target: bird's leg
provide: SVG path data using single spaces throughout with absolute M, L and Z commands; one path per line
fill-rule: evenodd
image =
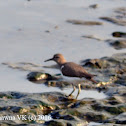
M 81 84 L 78 84 L 78 93 L 76 97 L 76 99 L 77 99 L 81 91 Z
M 73 90 L 68 96 L 68 97 L 72 95 L 76 88 L 72 83 L 73 89 Z

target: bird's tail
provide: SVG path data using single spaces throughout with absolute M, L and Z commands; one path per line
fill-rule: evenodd
M 89 80 L 92 81 L 92 82 L 97 84 L 99 82 L 96 81 L 92 78 Z

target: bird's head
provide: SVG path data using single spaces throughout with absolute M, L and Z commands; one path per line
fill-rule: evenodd
M 53 56 L 54 57 L 47 60 L 45 60 L 45 62 L 53 60 L 54 61 L 58 64 L 60 65 L 65 63 L 66 61 L 63 55 L 61 54 L 56 54 Z

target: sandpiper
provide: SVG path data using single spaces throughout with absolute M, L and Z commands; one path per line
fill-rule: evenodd
M 81 66 L 73 62 L 67 62 L 62 54 L 55 54 L 53 57 L 53 58 L 46 60 L 45 61 L 45 62 L 53 60 L 54 61 L 59 65 L 61 71 L 64 76 L 73 77 L 83 78 L 83 77 L 93 82 L 93 83 L 97 83 L 93 78 L 94 75 L 93 75 L 89 73 Z M 81 86 L 82 85 L 78 84 L 78 93 L 76 97 L 76 100 L 81 91 Z M 74 85 L 73 87 L 73 91 L 67 96 L 71 96 L 72 94 L 75 90 L 76 89 Z

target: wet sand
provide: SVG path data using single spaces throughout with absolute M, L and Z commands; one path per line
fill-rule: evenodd
M 112 33 L 116 31 L 126 32 L 125 30 L 125 26 L 121 25 L 118 23 L 111 22 L 101 19 L 101 17 L 110 17 L 115 18 L 122 21 L 126 21 L 125 12 L 125 8 L 121 13 L 116 10 L 125 7 L 126 1 L 124 0 L 120 1 L 116 0 L 101 0 L 103 1 L 97 0 L 91 1 L 87 0 L 83 1 L 84 0 L 70 0 L 66 1 L 64 0 L 60 1 L 54 0 L 30 0 L 32 1 L 24 0 L 20 1 L 14 0 L 1 0 L 0 9 L 0 14 L 1 18 L 0 25 L 0 44 L 1 42 L 0 51 L 0 74 L 1 78 L 0 83 L 0 92 L 13 91 L 31 93 L 56 92 L 61 92 L 67 94 L 73 89 L 69 88 L 62 90 L 57 87 L 48 87 L 43 84 L 35 84 L 28 81 L 26 76 L 29 72 L 42 70 L 53 75 L 61 72 L 58 69 L 46 68 L 42 66 L 46 66 L 55 65 L 55 62 L 44 63 L 44 59 L 45 60 L 51 57 L 56 53 L 62 53 L 68 61 L 72 61 L 80 64 L 82 60 L 89 59 L 100 58 L 106 56 L 110 56 L 116 53 L 126 52 L 125 48 L 118 50 L 110 45 L 105 41 L 110 40 L 114 41 L 118 39 L 112 36 Z M 86 98 L 103 99 L 107 97 L 102 91 L 99 95 L 98 91 L 91 90 L 87 91 L 88 93 L 83 89 L 80 95 L 79 99 Z M 31 63 L 39 66 L 36 67 L 28 66 L 24 69 L 15 69 L 9 68 L 10 64 L 14 64 L 14 67 L 24 67 L 18 63 L 21 62 L 26 63 Z M 81 24 L 76 24 L 68 22 L 68 20 L 77 20 L 81 21 Z M 100 26 L 95 24 L 91 25 L 82 22 L 101 22 Z M 95 5 L 93 4 L 97 4 L 96 8 L 92 8 L 91 5 Z M 93 38 L 87 37 L 84 36 L 97 36 Z M 7 65 L 3 65 L 2 63 L 7 63 Z M 68 80 L 65 77 L 64 80 Z M 97 97 L 100 95 L 103 97 Z

